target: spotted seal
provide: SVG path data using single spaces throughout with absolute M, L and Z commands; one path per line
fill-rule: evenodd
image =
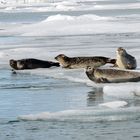
M 13 59 L 9 60 L 9 63 L 12 68 L 16 70 L 30 69 L 43 68 L 49 68 L 53 66 L 59 67 L 61 65 L 57 62 L 54 62 L 41 60 L 32 58 L 28 58 L 30 59 L 25 59 L 15 60 Z
M 128 82 L 136 82 L 140 81 L 140 72 L 129 71 L 127 70 L 111 69 L 104 69 L 98 68 L 96 69 L 89 66 L 86 69 L 86 74 L 90 80 L 95 82 L 98 83 L 113 83 Z
M 74 69 L 77 68 L 86 68 L 87 66 L 91 66 L 95 68 L 98 67 L 105 65 L 107 63 L 115 64 L 116 62 L 116 60 L 115 59 L 111 59 L 106 57 L 101 56 L 87 57 L 69 57 L 63 54 L 60 54 L 54 58 L 58 61 L 59 61 L 59 62 L 62 66 L 64 68 Z
M 135 69 L 137 67 L 137 63 L 135 57 L 131 56 L 133 55 L 128 54 L 124 48 L 120 47 L 119 47 L 116 52 L 117 53 L 117 57 L 116 64 L 119 68 L 124 69 Z

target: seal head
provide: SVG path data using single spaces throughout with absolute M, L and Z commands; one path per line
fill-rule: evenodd
M 60 54 L 54 58 L 58 61 L 59 61 L 59 62 L 62 66 L 66 68 L 69 67 L 70 63 L 69 64 L 70 60 L 68 56 L 67 58 L 67 56 L 63 54 Z
M 17 61 L 13 59 L 9 60 L 9 62 L 10 66 L 16 70 L 18 70 L 17 65 Z

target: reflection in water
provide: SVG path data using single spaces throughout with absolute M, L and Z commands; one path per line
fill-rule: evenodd
M 103 98 L 103 88 L 94 88 L 92 91 L 88 92 L 87 102 L 87 106 L 95 106 L 100 103 L 102 103 L 104 99 Z
M 126 102 L 129 102 L 129 105 L 132 106 L 140 106 L 140 93 L 133 92 L 134 94 L 134 98 Z

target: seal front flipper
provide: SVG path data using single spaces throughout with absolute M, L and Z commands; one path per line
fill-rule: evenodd
M 71 65 L 66 65 L 68 66 L 62 66 L 62 68 L 71 69 L 73 69 L 69 66 Z
M 115 63 L 113 66 L 109 66 L 112 67 L 117 67 L 119 66 Z
M 109 79 L 108 81 L 107 78 L 104 78 L 102 77 L 95 80 L 96 83 L 110 83 Z
M 12 74 L 17 74 L 15 70 L 14 69 L 10 70 L 12 71 Z

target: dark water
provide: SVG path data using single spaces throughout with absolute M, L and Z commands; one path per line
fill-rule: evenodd
M 54 122 L 38 121 L 16 122 L 12 121 L 4 124 L 0 124 L 1 126 L 1 130 L 0 135 L 2 140 L 6 139 L 9 140 L 21 140 L 25 139 L 30 140 L 35 140 L 39 139 L 44 140 L 42 139 L 57 140 L 65 139 L 72 140 L 70 139 L 78 140 L 82 139 L 83 140 L 87 139 L 85 140 L 95 139 L 99 140 L 106 139 L 104 140 L 112 139 L 116 140 L 121 139 L 119 140 L 127 139 L 134 140 L 138 140 L 140 139 L 139 128 L 139 123 L 138 119 L 133 121 L 113 122 L 98 122 L 94 123 L 90 122 L 91 123 L 63 122 Z
M 35 72 L 27 71 L 17 72 L 17 74 L 12 74 L 11 69 L 4 60 L 4 64 L 1 64 L 0 75 L 0 140 L 38 140 L 42 140 L 46 139 L 53 140 L 73 139 L 78 140 L 102 139 L 111 140 L 135 139 L 140 140 L 140 120 L 139 105 L 140 97 L 134 97 L 123 99 L 122 97 L 114 98 L 105 96 L 101 89 L 97 89 L 93 86 L 88 86 L 86 83 L 76 82 L 66 79 L 67 73 L 72 74 L 75 79 L 80 75 L 71 71 L 71 72 L 62 73 L 63 78 L 55 78 L 48 74 L 43 74 L 39 76 L 37 72 L 44 72 L 44 69 L 35 70 Z M 83 52 L 89 50 L 100 50 L 104 53 L 104 49 L 112 50 L 116 43 L 121 46 L 124 42 L 122 40 L 139 38 L 139 34 L 95 34 L 97 35 L 77 36 L 45 37 L 10 37 L 12 38 L 17 39 L 17 45 L 25 42 L 33 47 L 32 43 L 42 44 L 41 48 L 46 50 L 45 43 L 47 42 L 49 46 L 53 46 L 55 47 L 49 50 L 59 50 L 58 43 L 64 50 L 70 51 L 72 47 L 74 50 Z M 126 100 L 128 102 L 128 106 L 124 107 L 123 110 L 119 109 L 115 110 L 114 109 L 106 110 L 106 108 L 99 108 L 98 105 L 105 102 L 117 100 Z M 135 51 L 138 49 L 138 43 L 133 42 L 129 43 L 126 42 L 128 50 L 132 48 L 132 43 Z M 29 114 L 33 114 L 31 117 L 27 116 L 26 120 L 18 117 L 20 116 Z M 9 46 L 10 42 L 6 42 L 7 50 L 14 47 L 14 45 Z M 95 48 L 97 43 L 101 38 L 105 38 L 97 45 L 101 48 Z M 88 48 L 84 49 L 85 44 L 87 44 Z M 74 44 L 77 44 L 78 48 L 75 48 Z M 42 112 L 47 112 L 47 114 L 41 114 Z M 69 40 L 73 40 L 73 42 L 69 42 Z M 93 45 L 95 49 L 91 49 Z M 5 50 L 1 47 L 1 51 Z M 35 114 L 40 114 L 39 117 Z M 109 43 L 110 47 L 107 47 Z M 59 73 L 60 71 L 55 71 Z
M 127 89 L 131 84 L 128 85 L 125 92 L 121 92 L 122 96 L 118 96 L 114 97 L 104 95 L 102 88 L 98 88 L 87 84 L 84 73 L 81 73 L 69 71 L 64 71 L 52 69 L 53 72 L 47 71 L 43 73 L 45 70 L 40 69 L 33 71 L 27 71 L 17 72 L 17 74 L 12 74 L 11 69 L 8 64 L 9 58 L 15 58 L 37 56 L 43 58 L 51 58 L 62 51 L 70 55 L 97 55 L 99 54 L 114 57 L 116 48 L 124 46 L 137 57 L 138 63 L 138 69 L 139 71 L 140 59 L 139 54 L 140 32 L 126 32 L 122 33 L 108 33 L 64 36 L 32 36 L 28 37 L 9 35 L 6 36 L 1 34 L 0 39 L 0 120 L 0 140 L 92 140 L 123 140 L 127 139 L 132 140 L 140 140 L 140 98 L 137 96 L 133 96 L 124 98 L 123 96 L 128 91 Z M 94 14 L 98 16 L 112 17 L 117 16 L 119 17 L 113 22 L 130 23 L 139 23 L 140 19 L 139 13 L 139 9 L 123 8 L 121 9 L 92 10 L 66 11 L 32 12 L 26 12 L 14 11 L 13 13 L 0 11 L 0 16 L 0 32 L 22 24 L 27 24 L 36 23 L 46 19 L 49 16 L 58 14 L 74 16 L 79 16 L 85 14 Z M 112 109 L 98 106 L 102 103 L 117 100 L 122 100 L 127 102 L 129 104 L 122 108 Z M 137 0 L 113 0 L 109 1 L 96 1 L 97 6 L 98 5 L 125 4 L 138 3 Z M 90 1 L 81 3 L 87 6 L 95 3 Z M 58 73 L 58 77 L 54 76 Z M 122 87 L 123 90 L 126 87 Z
M 0 107 L 0 139 L 3 140 L 38 140 L 38 139 L 42 140 L 47 139 L 51 140 L 74 139 L 85 140 L 95 139 L 99 140 L 106 139 L 106 140 L 111 139 L 120 140 L 127 139 L 134 139 L 139 140 L 140 136 L 139 129 L 140 131 L 140 118 L 139 120 L 140 114 L 137 112 L 133 111 L 133 109 L 127 112 L 118 110 L 118 114 L 115 110 L 114 114 L 111 109 L 107 114 L 102 110 L 100 114 L 100 111 L 98 117 L 98 104 L 105 102 L 110 98 L 104 98 L 103 93 L 101 89 L 96 90 L 92 87 L 88 87 L 87 85 L 81 83 L 73 82 L 63 79 L 55 79 L 48 76 L 38 76 L 33 74 L 27 73 L 22 73 L 12 74 L 11 70 L 7 69 L 1 69 L 0 82 L 0 100 L 1 98 Z M 42 120 L 38 119 L 35 121 L 25 121 L 17 118 L 18 116 L 26 114 L 34 114 L 43 112 L 55 112 L 54 116 L 47 116 L 51 118 Z M 79 112 L 79 109 L 85 109 L 86 113 Z M 74 109 L 75 111 L 69 114 L 70 113 L 64 110 L 73 110 Z M 133 103 L 139 100 L 132 100 Z M 46 116 L 42 115 L 40 116 L 43 118 Z M 95 109 L 97 112 L 93 113 Z M 61 111 L 65 111 L 63 112 L 61 116 Z M 52 118 L 55 117 L 55 119 Z
M 38 76 L 30 74 L 19 73 L 15 75 L 9 70 L 1 70 L 2 76 L 1 74 L 0 81 L 0 95 L 1 101 L 0 105 L 1 109 L 0 112 L 0 117 L 3 118 L 15 118 L 19 115 L 24 114 L 36 113 L 45 111 L 54 112 L 73 108 L 77 108 L 86 106 L 88 93 L 91 90 L 83 84 L 70 82 L 62 79 L 53 79 L 49 77 Z

